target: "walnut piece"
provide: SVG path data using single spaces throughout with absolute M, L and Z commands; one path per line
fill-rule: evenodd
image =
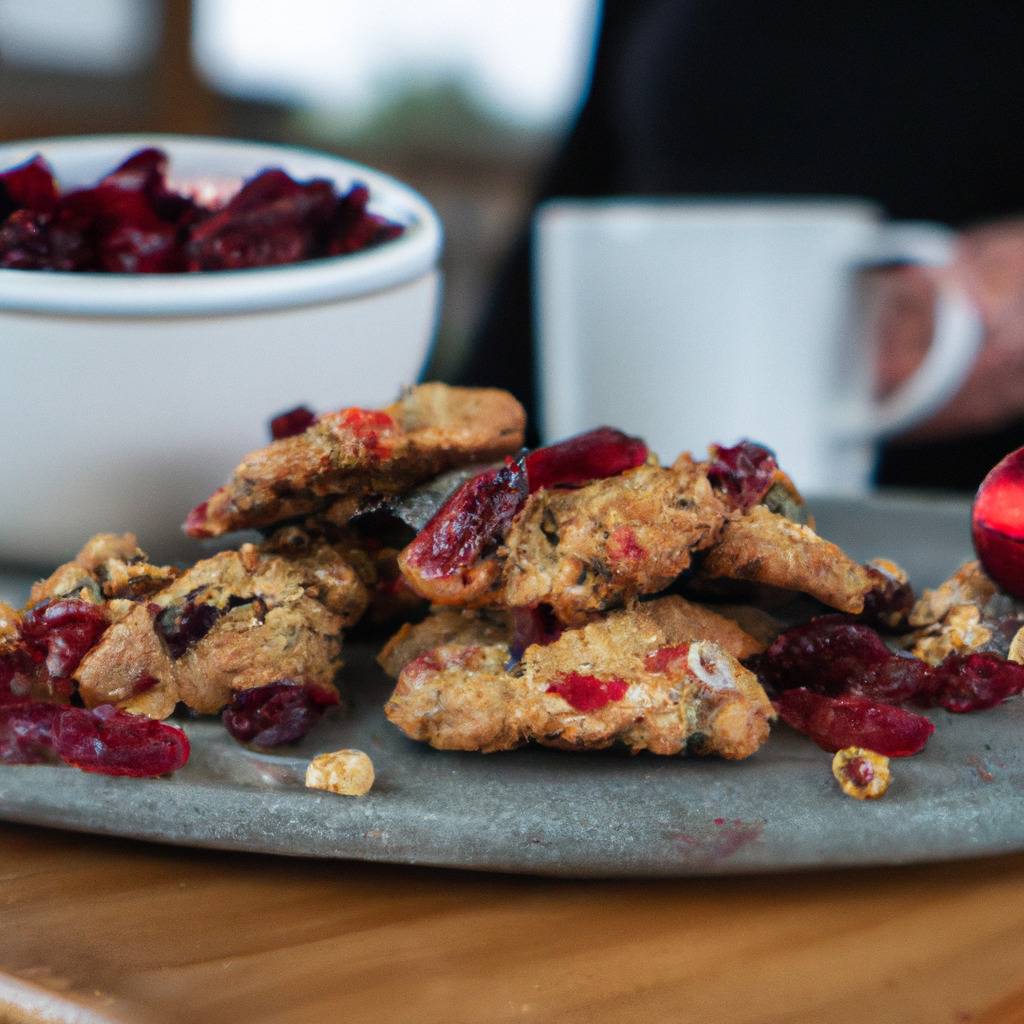
M 319 755 L 310 762 L 305 775 L 305 784 L 307 788 L 318 789 L 345 796 L 363 797 L 372 789 L 375 777 L 373 763 L 369 756 L 362 751 L 351 749 L 343 749 Z

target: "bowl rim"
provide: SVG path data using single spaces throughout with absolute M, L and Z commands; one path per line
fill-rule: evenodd
M 137 149 L 152 145 L 167 150 L 173 175 L 176 154 L 202 155 L 203 150 L 240 163 L 239 176 L 247 177 L 266 166 L 283 165 L 296 177 L 326 177 L 342 188 L 358 179 L 370 188 L 370 207 L 401 221 L 407 228 L 400 236 L 368 250 L 281 266 L 207 272 L 163 274 L 20 270 L 0 268 L 0 311 L 63 315 L 160 317 L 244 313 L 355 299 L 410 282 L 430 272 L 439 259 L 443 243 L 442 225 L 430 203 L 411 187 L 385 173 L 340 156 L 300 146 L 204 136 L 161 133 L 126 133 L 29 139 L 0 143 L 0 170 L 14 166 L 39 152 L 52 163 L 60 179 L 62 166 L 77 160 L 97 160 L 109 151 L 111 168 Z

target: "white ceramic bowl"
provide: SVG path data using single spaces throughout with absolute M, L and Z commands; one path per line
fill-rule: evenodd
M 0 146 L 0 170 L 42 153 L 54 167 L 62 188 L 92 184 L 136 149 L 156 145 L 169 153 L 171 181 L 241 180 L 266 167 L 281 167 L 295 178 L 327 177 L 342 191 L 358 180 L 370 189 L 370 209 L 406 225 L 403 235 L 365 252 L 271 268 L 174 275 L 138 275 L 0 270 L 0 562 L 49 563 L 70 556 L 92 532 L 133 530 L 153 557 L 185 557 L 199 553 L 178 529 L 187 511 L 223 481 L 244 453 L 266 442 L 269 416 L 302 403 L 320 412 L 354 404 L 372 406 L 392 401 L 401 387 L 418 379 L 430 350 L 439 311 L 441 227 L 432 207 L 413 190 L 384 174 L 337 157 L 295 148 L 194 137 L 127 135 L 36 140 Z

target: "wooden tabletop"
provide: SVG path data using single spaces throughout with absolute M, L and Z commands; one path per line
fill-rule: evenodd
M 1024 856 L 915 867 L 701 880 L 576 882 L 188 850 L 3 824 L 0 835 L 0 1021 L 144 1022 L 407 1022 L 599 1021 L 875 1024 L 895 1023 L 1006 1024 L 1024 1021 Z

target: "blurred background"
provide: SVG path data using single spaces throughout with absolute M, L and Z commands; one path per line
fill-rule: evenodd
M 502 5 L 446 0 L 0 0 L 0 141 L 66 134 L 157 131 L 213 135 L 312 146 L 382 169 L 413 186 L 435 206 L 447 230 L 442 321 L 427 376 L 456 382 L 508 386 L 535 412 L 529 251 L 524 230 L 536 199 L 547 196 L 857 196 L 871 199 L 892 218 L 936 221 L 962 232 L 954 273 L 986 319 L 986 345 L 964 387 L 930 419 L 884 444 L 875 484 L 972 492 L 989 466 L 1024 440 L 1024 149 L 1018 127 L 1024 105 L 1019 45 L 1024 16 L 1014 4 L 822 6 L 810 3 L 781 5 L 768 18 L 753 0 L 725 8 L 709 0 L 524 0 Z M 878 390 L 891 393 L 924 360 L 932 330 L 935 279 L 904 265 L 881 270 L 875 305 Z M 602 36 L 594 72 L 598 23 Z
M 287 3 L 225 0 L 0 0 L 0 141 L 66 134 L 151 131 L 208 134 L 314 146 L 384 170 L 412 185 L 434 204 L 446 227 L 444 313 L 430 376 L 456 377 L 500 259 L 521 224 L 540 173 L 577 112 L 588 79 L 599 0 L 522 0 L 496 7 L 467 0 L 291 0 Z

